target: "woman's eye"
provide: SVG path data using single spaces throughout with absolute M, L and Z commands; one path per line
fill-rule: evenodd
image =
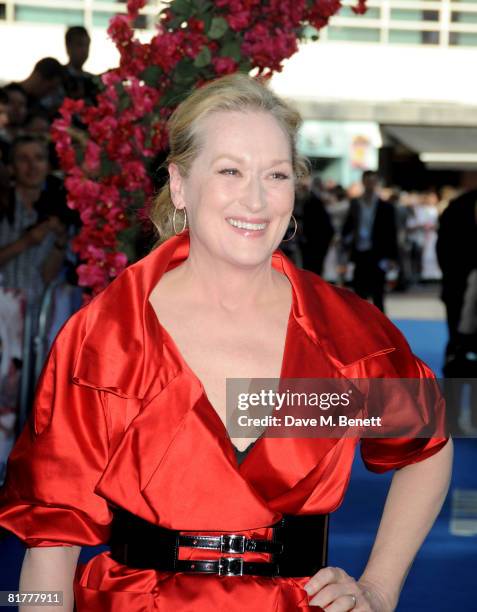
M 219 169 L 219 174 L 221 174 L 231 176 L 236 176 L 240 174 L 239 170 L 235 168 L 225 168 L 220 170 Z M 275 172 L 271 174 L 274 179 L 283 180 L 289 179 L 291 177 L 287 174 L 282 172 Z

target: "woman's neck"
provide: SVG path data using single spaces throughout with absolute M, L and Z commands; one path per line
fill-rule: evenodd
M 191 250 L 188 258 L 180 267 L 181 281 L 188 287 L 188 291 L 198 302 L 203 303 L 207 302 L 211 308 L 216 308 L 232 314 L 241 311 L 274 302 L 284 289 L 284 283 L 289 283 L 281 274 L 273 269 L 269 259 L 258 266 L 242 267 L 211 257 L 198 256 Z

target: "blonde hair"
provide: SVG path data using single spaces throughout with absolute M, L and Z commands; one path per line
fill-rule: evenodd
M 213 112 L 258 110 L 270 113 L 277 121 L 290 139 L 293 169 L 296 177 L 309 174 L 309 161 L 297 153 L 296 142 L 297 132 L 302 120 L 298 112 L 292 108 L 257 80 L 244 74 L 236 73 L 212 81 L 192 92 L 175 110 L 169 119 L 167 126 L 168 127 L 170 151 L 164 165 L 175 163 L 183 177 L 187 177 L 193 162 L 200 151 L 202 144 L 198 136 L 199 122 Z M 159 235 L 157 246 L 173 235 L 172 216 L 175 208 L 171 198 L 169 180 L 160 191 L 152 206 L 150 217 Z M 178 225 L 182 228 L 182 214 Z

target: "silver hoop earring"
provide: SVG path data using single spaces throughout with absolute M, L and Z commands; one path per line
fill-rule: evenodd
M 298 224 L 293 214 L 291 215 L 291 219 L 293 219 L 295 225 L 294 230 L 292 236 L 286 239 L 282 240 L 282 242 L 286 242 L 291 240 L 294 238 L 297 231 Z
M 186 227 L 187 223 L 187 216 L 185 207 L 183 210 L 184 212 L 184 217 L 183 226 L 180 232 L 177 231 L 176 224 L 176 219 L 177 207 L 174 207 L 174 211 L 172 219 L 172 224 L 175 234 L 178 235 L 184 231 Z

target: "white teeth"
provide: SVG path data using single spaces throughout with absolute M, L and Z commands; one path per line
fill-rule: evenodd
M 227 219 L 228 222 L 233 226 L 241 229 L 245 229 L 257 231 L 260 230 L 265 229 L 266 225 L 266 223 L 257 224 L 239 221 L 234 219 Z

